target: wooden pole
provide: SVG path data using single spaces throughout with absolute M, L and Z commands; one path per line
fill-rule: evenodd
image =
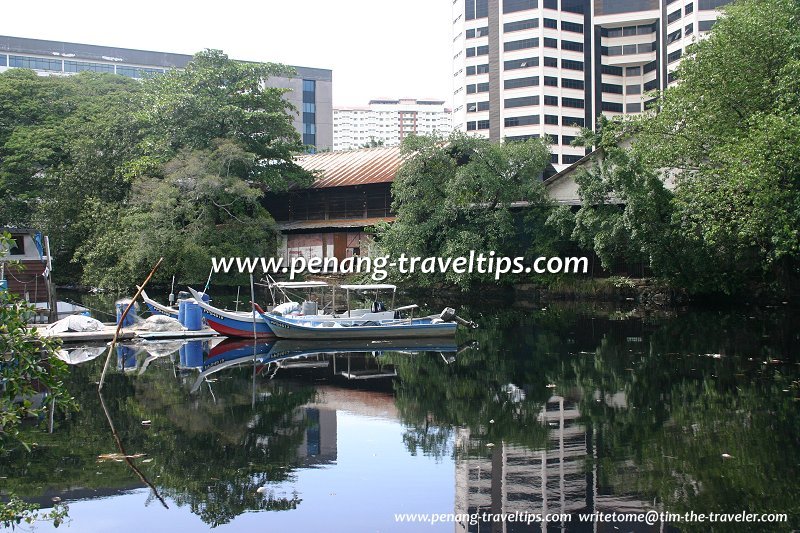
M 158 260 L 158 261 L 144 281 L 128 305 L 118 321 L 115 333 L 110 345 L 107 357 L 106 359 L 98 386 L 98 390 L 102 390 L 106 373 L 110 360 L 118 339 L 119 334 L 122 328 L 122 324 L 133 305 L 140 295 L 143 290 L 163 261 L 163 257 Z

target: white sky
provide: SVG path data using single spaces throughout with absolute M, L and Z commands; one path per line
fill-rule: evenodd
M 301 66 L 327 68 L 333 71 L 333 105 L 366 105 L 369 99 L 383 97 L 439 98 L 452 103 L 451 0 L 229 0 L 222 2 L 156 0 L 73 0 L 62 2 L 48 0 L 36 2 L 4 2 L 0 24 L 0 35 L 12 36 L 191 54 L 206 48 L 221 49 L 233 59 L 272 61 Z

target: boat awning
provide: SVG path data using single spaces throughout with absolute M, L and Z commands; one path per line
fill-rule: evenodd
M 276 282 L 271 285 L 280 288 L 288 288 L 292 289 L 301 288 L 309 288 L 326 287 L 330 285 L 323 281 L 306 281 L 304 282 Z
M 390 290 L 394 291 L 397 289 L 397 285 L 387 284 L 349 284 L 347 285 L 341 285 L 340 288 L 347 290 Z

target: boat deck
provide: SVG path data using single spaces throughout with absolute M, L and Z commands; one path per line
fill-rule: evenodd
M 217 332 L 209 328 L 205 328 L 197 331 L 161 331 L 155 332 L 139 330 L 132 328 L 122 328 L 118 340 L 127 340 L 140 339 L 153 340 L 205 338 L 220 336 Z M 116 328 L 116 324 L 106 324 L 102 330 L 85 332 L 64 332 L 47 335 L 46 331 L 47 325 L 37 325 L 35 326 L 41 335 L 59 339 L 65 343 L 79 342 L 110 341 L 113 339 Z

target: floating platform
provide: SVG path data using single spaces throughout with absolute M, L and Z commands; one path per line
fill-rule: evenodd
M 193 331 L 184 330 L 180 331 L 154 331 L 138 330 L 134 328 L 122 328 L 118 337 L 118 341 L 139 339 L 150 340 L 185 339 L 207 338 L 219 336 L 217 332 L 209 328 Z M 116 329 L 116 325 L 106 325 L 102 330 L 83 332 L 62 332 L 49 335 L 46 330 L 47 325 L 37 325 L 36 328 L 41 336 L 60 339 L 63 343 L 88 342 L 109 342 L 113 339 Z

